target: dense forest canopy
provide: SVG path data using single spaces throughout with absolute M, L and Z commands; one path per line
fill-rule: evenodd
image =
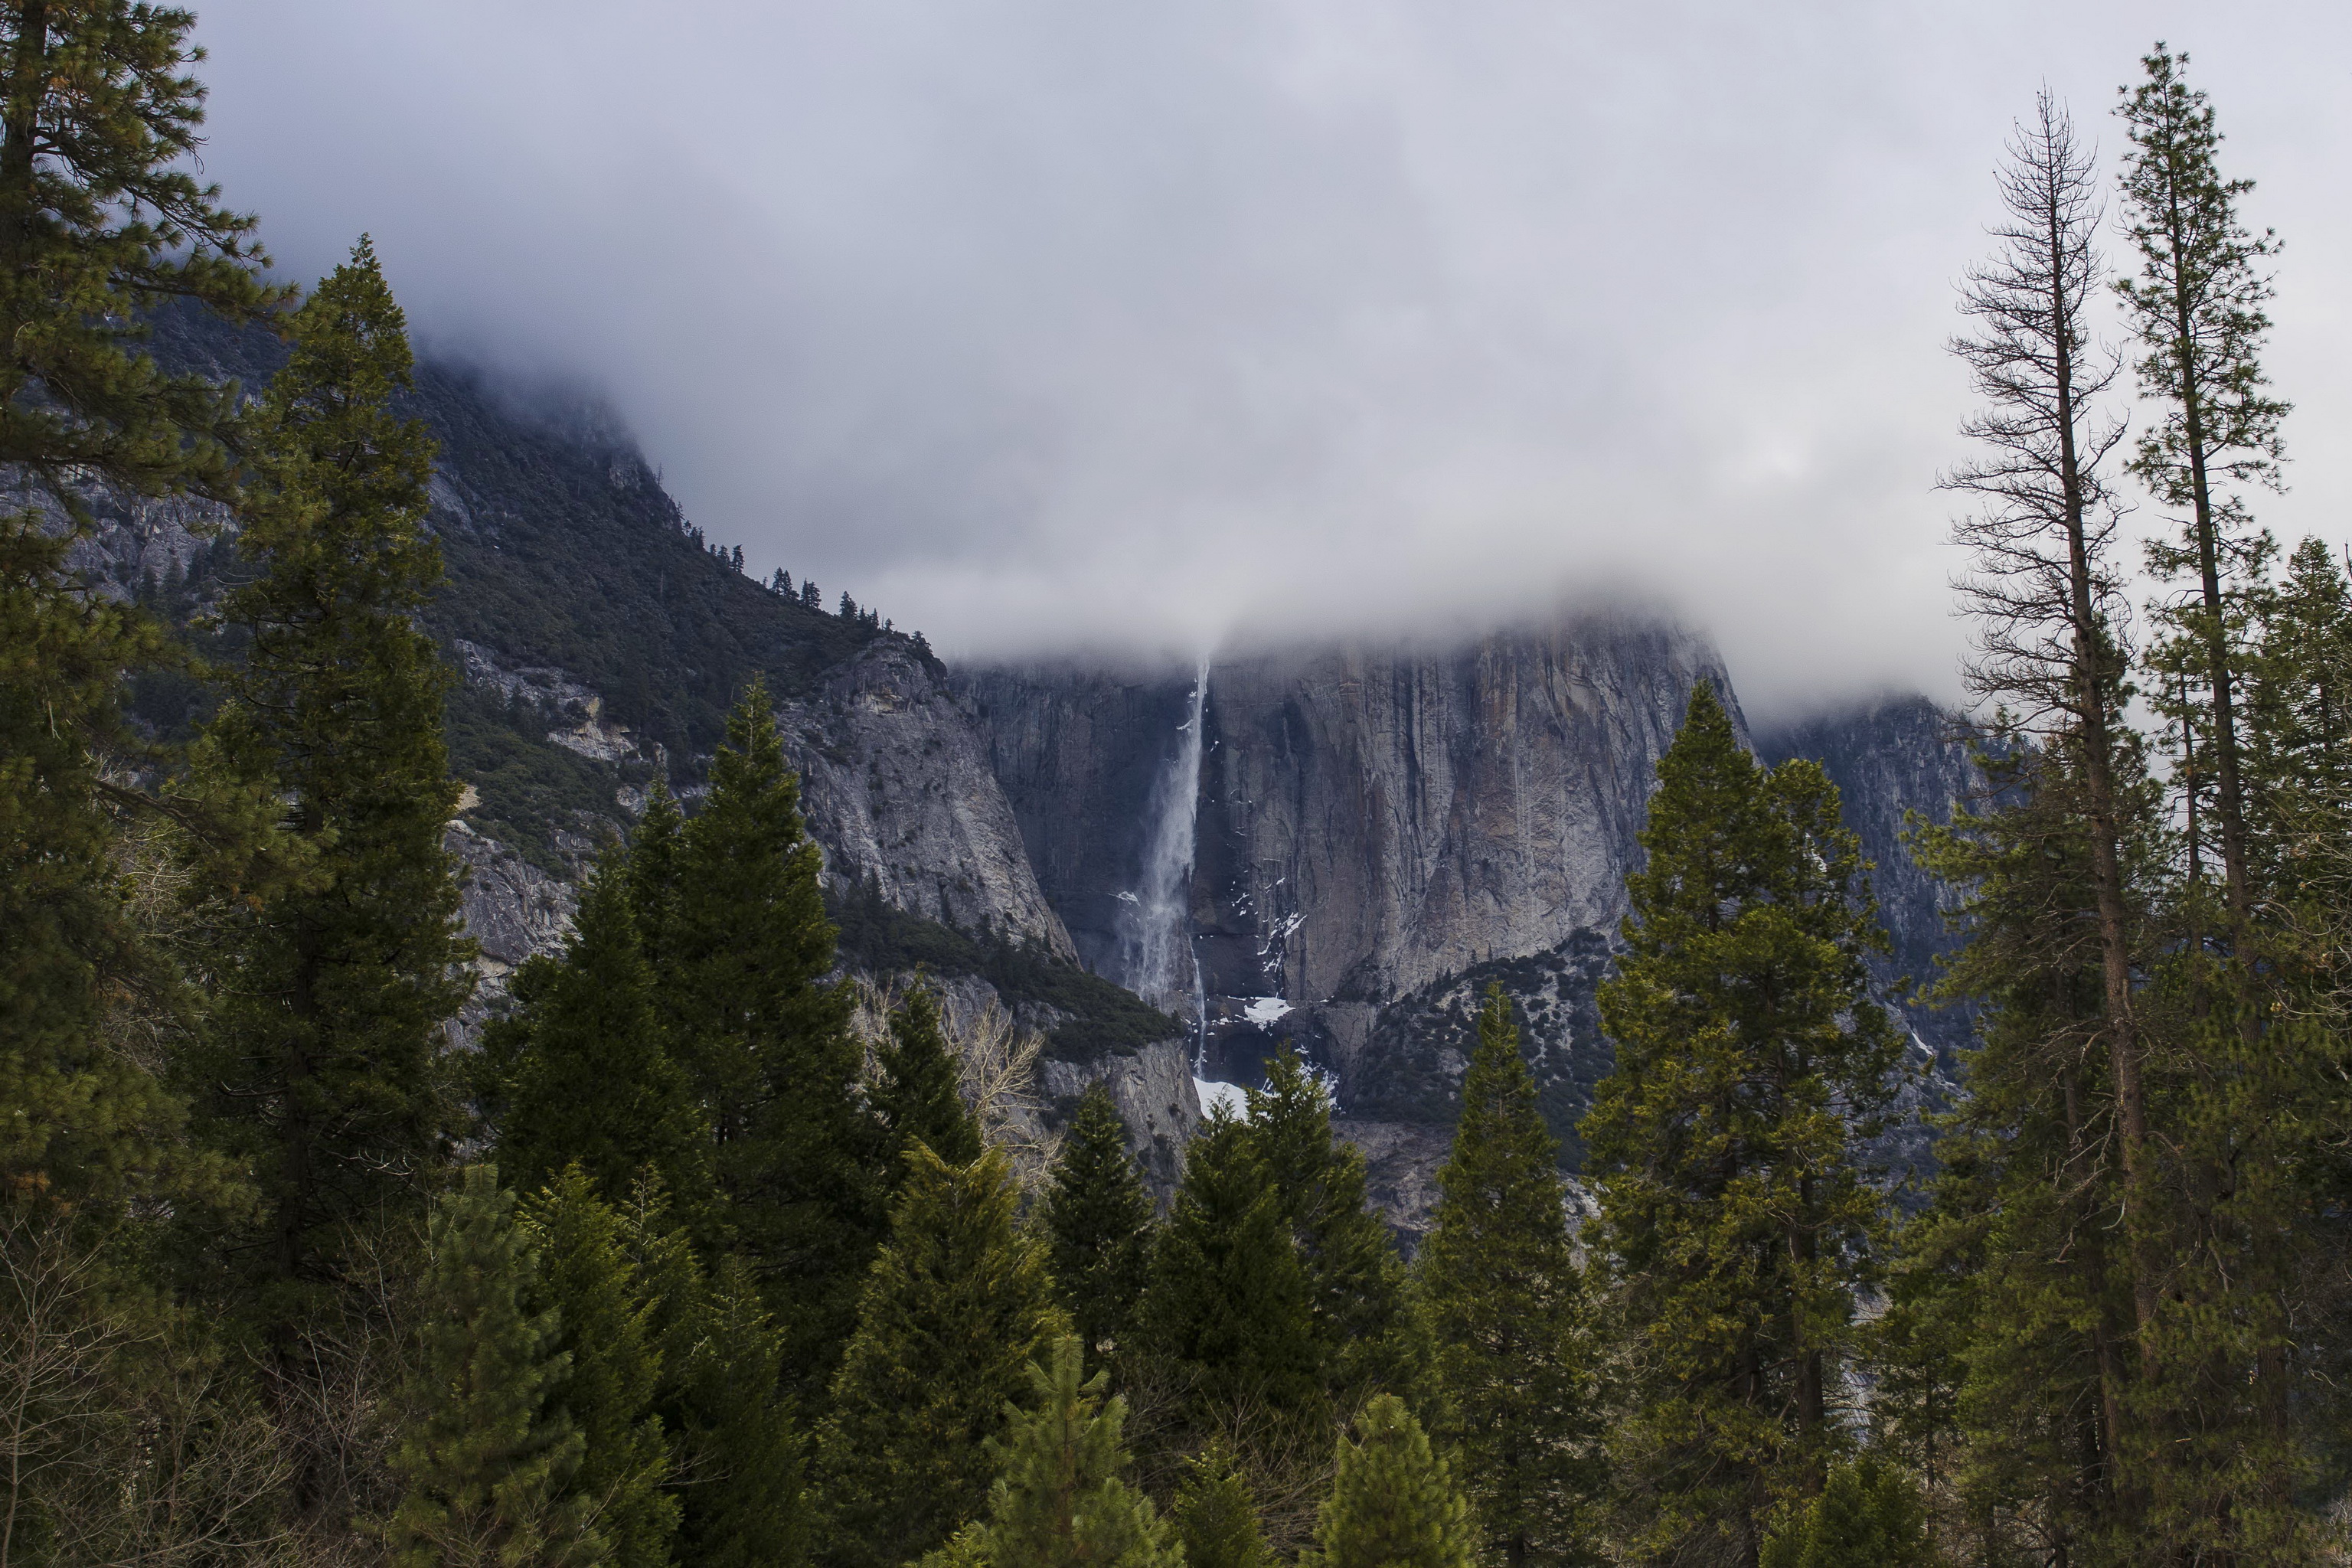
M 2289 411 L 2263 376 L 2272 252 L 2185 58 L 2158 45 L 2121 102 L 2115 167 L 2047 94 L 2021 121 L 1996 176 L 2005 216 L 1961 293 L 1974 457 L 1942 478 L 1961 502 L 1985 797 L 1913 847 L 1956 893 L 1965 943 L 1930 986 L 1978 1023 L 1954 1102 L 1924 1111 L 1870 962 L 1888 947 L 1836 788 L 1814 763 L 1759 763 L 1703 682 L 1662 765 L 1601 1017 L 1617 1054 L 1580 1125 L 1581 1190 L 1564 1179 L 1513 1005 L 1487 994 L 1426 1240 L 1400 1254 L 1314 1068 L 1293 1053 L 1193 1141 L 1165 1205 L 1148 1190 L 1110 1095 L 1089 1089 L 1051 1141 L 1005 1108 L 1037 1049 L 965 1038 L 920 974 L 949 963 L 1086 1021 L 1094 1052 L 1149 1044 L 1166 1020 L 1067 964 L 902 916 L 870 890 L 828 900 L 776 717 L 785 688 L 893 629 L 875 611 L 778 577 L 596 575 L 564 591 L 632 598 L 643 647 L 573 640 L 563 594 L 528 594 L 555 542 L 435 525 L 436 462 L 473 437 L 422 420 L 404 317 L 370 242 L 306 291 L 272 280 L 255 222 L 189 174 L 203 108 L 186 12 L 111 0 L 0 6 L 0 455 L 16 484 L 0 543 L 0 1563 L 949 1565 L 1989 1564 L 2321 1564 L 2347 1551 L 2347 973 L 2352 931 L 2352 587 L 2326 548 L 2263 531 Z M 598 850 L 561 952 L 530 961 L 477 1041 L 452 1026 L 474 985 L 447 826 L 506 720 L 450 663 L 456 641 L 495 644 L 522 617 L 681 755 Z M 218 574 L 192 619 L 184 582 L 128 594 L 74 567 L 97 496 L 204 502 Z M 1931 1114 L 1935 1169 L 1906 1203 L 1869 1153 L 1892 1120 Z M 2130 504 L 2160 517 L 2141 604 L 2121 521 Z M 453 556 L 487 550 L 520 559 L 444 598 Z M 579 510 L 590 546 L 634 503 L 612 482 Z M 562 810 L 561 782 L 522 781 L 507 810 Z M 913 984 L 866 994 L 842 969 L 848 955 Z M 2112 298 L 2132 335 L 2112 352 L 2090 325 Z M 664 546 L 702 565 L 710 547 L 672 517 Z M 544 453 L 469 452 L 476 475 Z

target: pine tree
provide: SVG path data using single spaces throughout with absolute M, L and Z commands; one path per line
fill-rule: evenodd
M 457 798 L 442 733 L 442 700 L 450 677 L 415 618 L 441 578 L 437 550 L 423 525 L 433 447 L 421 422 L 394 417 L 390 400 L 411 381 L 404 321 L 365 239 L 293 318 L 294 351 L 257 412 L 240 547 L 259 574 L 226 596 L 223 617 L 250 633 L 246 665 L 233 678 L 208 738 L 243 775 L 283 790 L 289 828 L 315 855 L 310 880 L 254 908 L 237 929 L 201 1076 L 211 1135 L 252 1164 L 262 1199 L 257 1232 L 230 1244 L 251 1259 L 281 1360 L 294 1303 L 333 1279 L 343 1227 L 413 1208 L 451 1114 L 435 1064 L 442 1028 L 467 993 L 455 868 L 440 839 Z
M 1427 1436 L 1401 1399 L 1391 1394 L 1373 1397 L 1357 1424 L 1357 1440 L 1340 1440 L 1333 1494 L 1321 1511 L 1316 1568 L 1469 1568 L 1474 1559 L 1474 1538 L 1467 1502 L 1453 1480 L 1450 1466 L 1432 1451 Z
M 1105 1084 L 1098 1079 L 1084 1092 L 1057 1153 L 1045 1203 L 1051 1273 L 1085 1349 L 1088 1369 L 1099 1369 L 1109 1356 L 1130 1342 L 1149 1270 L 1154 1214 L 1126 1142 L 1125 1128 Z
M 218 187 L 200 185 L 191 172 L 205 89 L 184 68 L 202 56 L 187 40 L 195 20 L 188 13 L 112 0 L 77 6 L 20 8 L 0 22 L 0 323 L 5 323 L 0 462 L 19 468 L 79 518 L 79 484 L 91 475 L 150 496 L 223 481 L 228 465 L 218 436 L 235 415 L 236 394 L 198 375 L 169 376 L 132 347 L 144 333 L 143 319 L 154 307 L 189 298 L 236 321 L 262 315 L 288 296 L 263 280 L 268 259 L 252 240 L 257 220 L 222 208 Z
M 632 838 L 627 861 L 627 889 L 633 928 L 643 958 L 658 994 L 666 995 L 673 988 L 667 982 L 677 957 L 680 849 L 685 820 L 665 782 L 656 776 L 648 787 L 646 809 Z
M 2088 313 L 2106 272 L 2096 246 L 2100 214 L 2094 163 L 2063 106 L 2043 91 L 2032 121 L 2018 128 L 1998 183 L 2005 212 L 1996 256 L 1969 273 L 1961 305 L 1978 330 L 1952 343 L 1989 405 L 1963 426 L 1986 455 L 1947 476 L 1943 487 L 1974 497 L 1982 510 L 1955 524 L 1954 539 L 1974 552 L 1973 574 L 1960 583 L 1963 607 L 1978 620 L 1977 652 L 1964 673 L 1972 694 L 2018 716 L 2022 740 L 2065 754 L 2061 770 L 2085 858 L 2104 985 L 2096 1032 L 2117 1090 L 2116 1144 L 2131 1189 L 2125 1241 L 2137 1334 L 2150 1331 L 2160 1298 L 2164 1241 L 2148 1224 L 2158 1206 L 2147 1080 L 2149 1045 L 2136 1014 L 2134 986 L 2143 933 L 2126 855 L 2135 831 L 2139 758 L 2124 710 L 2129 659 L 2116 635 L 2125 616 L 2113 555 L 2119 510 L 2101 469 L 2123 439 L 2123 425 L 2101 408 L 2121 366 L 2092 346 Z
M 454 1563 L 538 1568 L 598 1563 L 605 1551 L 583 1501 L 564 1490 L 580 1467 L 583 1440 L 550 1398 L 569 1371 L 568 1360 L 554 1347 L 561 1331 L 554 1310 L 533 1311 L 529 1305 L 537 1258 L 527 1234 L 515 1222 L 515 1198 L 499 1188 L 493 1167 L 467 1167 L 458 1190 L 445 1195 L 432 1215 L 411 1423 L 393 1462 L 405 1492 L 385 1531 L 395 1568 L 436 1568 Z
M 659 1002 L 716 1140 L 715 1167 L 725 1224 L 767 1294 L 791 1346 L 787 1364 L 804 1388 L 823 1386 L 855 1321 L 860 1280 L 887 1225 L 887 1141 L 858 1090 L 864 1051 L 850 1029 L 846 990 L 824 979 L 833 966 L 835 930 L 824 914 L 820 851 L 806 837 L 765 689 L 755 682 L 730 716 L 702 808 L 678 835 L 670 927 L 656 945 Z
M 1213 1442 L 1189 1462 L 1173 1504 L 1172 1516 L 1186 1568 L 1268 1568 L 1270 1559 L 1253 1495 L 1228 1447 Z
M 1328 1410 L 1320 1384 L 1321 1355 L 1314 1330 L 1309 1282 L 1248 1126 L 1219 1107 L 1186 1149 L 1185 1170 L 1169 1218 L 1154 1244 L 1139 1322 L 1146 1357 L 1178 1388 L 1195 1421 L 1229 1418 L 1233 1414 L 1264 1412 L 1280 1422 L 1312 1423 Z
M 1351 1406 L 1374 1389 L 1407 1390 L 1418 1378 L 1424 1351 L 1405 1305 L 1403 1272 L 1381 1220 L 1366 1203 L 1364 1162 L 1360 1151 L 1332 1139 L 1329 1092 L 1293 1048 L 1267 1062 L 1265 1089 L 1249 1092 L 1246 1134 L 1257 1150 L 1272 1194 L 1293 1237 L 1307 1280 L 1319 1378 L 1340 1408 Z
M 1004 1429 L 1007 1405 L 1028 1388 L 1027 1364 L 1068 1327 L 1055 1304 L 1040 1243 L 1015 1224 L 1017 1193 L 1003 1153 L 992 1150 L 967 1167 L 950 1167 L 919 1143 L 908 1155 L 908 1173 L 893 1213 L 890 1238 L 873 1264 L 861 1301 L 857 1326 L 832 1389 L 833 1412 L 819 1440 L 820 1492 L 828 1517 L 823 1561 L 841 1568 L 891 1568 L 937 1545 L 982 1511 L 991 1477 L 983 1444 Z
M 990 1492 L 991 1512 L 983 1544 L 989 1561 L 1012 1568 L 1185 1568 L 1186 1559 L 1150 1500 L 1123 1478 L 1129 1462 L 1119 1437 L 1126 1413 L 1122 1399 L 1105 1396 L 1106 1373 L 1083 1379 L 1083 1348 L 1075 1337 L 1063 1336 L 1048 1346 L 1045 1362 L 1030 1368 L 1031 1408 L 1008 1412 L 1006 1432 L 987 1446 L 1002 1468 Z
M 2142 432 L 2131 468 L 2162 503 L 2179 511 L 2180 541 L 2154 546 L 2150 563 L 2162 574 L 2193 579 L 2192 598 L 2171 616 L 2197 649 L 2209 710 L 2201 726 L 2212 758 L 2226 894 L 2234 922 L 2242 928 L 2252 915 L 2239 714 L 2246 654 L 2232 630 L 2243 621 L 2235 605 L 2268 552 L 2268 540 L 2255 532 L 2244 501 L 2244 486 L 2279 484 L 2280 426 L 2288 405 L 2268 394 L 2258 354 L 2270 323 L 2263 307 L 2273 289 L 2257 266 L 2275 248 L 2270 235 L 2253 236 L 2238 217 L 2237 204 L 2253 182 L 2222 178 L 2216 161 L 2221 138 L 2210 102 L 2181 78 L 2189 60 L 2160 44 L 2142 61 L 2147 76 L 2118 108 L 2132 142 L 2122 181 L 2128 230 L 2141 258 L 2141 275 L 2116 285 L 2138 342 L 2141 392 L 2162 408 L 2161 417 Z
M 53 1193 L 84 1218 L 104 1220 L 129 1189 L 147 1189 L 173 1154 L 179 1111 L 172 1097 L 107 1039 L 126 1004 L 171 1012 L 169 972 L 141 937 L 126 905 L 125 840 L 158 821 L 154 798 L 121 776 L 136 752 L 120 712 L 128 674 L 165 657 L 166 642 L 145 613 L 84 592 L 69 556 L 92 525 L 85 491 L 91 480 L 139 497 L 226 492 L 230 467 L 222 437 L 236 417 L 236 389 L 163 373 L 139 344 L 154 307 L 186 299 L 237 322 L 270 310 L 286 292 L 265 282 L 251 217 L 230 211 L 190 173 L 204 111 L 189 12 L 113 0 L 67 6 L 14 7 L 0 14 L 0 460 L 42 500 L 0 516 L 0 1191 L 13 1203 Z
M 593 1518 L 615 1568 L 659 1568 L 669 1563 L 680 1510 L 676 1497 L 666 1490 L 671 1463 L 661 1420 L 654 1409 L 662 1372 L 660 1351 L 651 1329 L 654 1306 L 641 1289 L 620 1216 L 581 1167 L 574 1163 L 524 1202 L 520 1212 L 528 1246 L 537 1253 L 541 1291 L 552 1302 L 560 1330 L 555 1342 L 569 1364 L 550 1388 L 549 1405 L 564 1412 L 583 1443 L 580 1461 L 565 1489 Z
M 898 1158 L 919 1142 L 950 1165 L 967 1165 L 982 1152 L 979 1130 L 962 1099 L 959 1063 L 942 1031 L 938 1004 L 919 976 L 889 1016 L 888 1037 L 879 1052 L 879 1079 L 872 1099 Z
M 1925 1568 L 1935 1560 L 1927 1539 L 1925 1510 L 1915 1488 L 1899 1470 L 1874 1457 L 1834 1467 L 1819 1495 L 1785 1505 L 1762 1552 L 1762 1568 Z
M 1835 1442 L 1830 1400 L 1854 1341 L 1855 1292 L 1868 1277 L 1884 1205 L 1852 1148 L 1885 1107 L 1902 1042 L 1869 993 L 1864 955 L 1882 946 L 1853 836 L 1840 825 L 1837 794 L 1815 763 L 1797 759 L 1768 772 L 1746 754 L 1720 702 L 1703 684 L 1694 691 L 1685 725 L 1661 763 L 1643 841 L 1648 863 L 1628 880 L 1627 952 L 1598 999 L 1618 1057 L 1582 1126 L 1601 1211 L 1595 1237 L 1616 1270 L 1639 1385 L 1620 1440 L 1656 1544 L 1719 1534 L 1753 1565 L 1760 1521 L 1776 1490 L 1807 1489 Z
M 2254 875 L 2273 902 L 2290 905 L 2295 913 L 2282 923 L 2294 931 L 2340 929 L 2352 900 L 2345 894 L 2344 872 L 2326 847 L 2342 842 L 2352 817 L 2352 589 L 2324 541 L 2305 539 L 2289 557 L 2283 583 L 2263 601 L 2249 722 L 2249 789 Z M 2309 952 L 2291 962 L 2307 973 L 2329 966 L 2329 960 Z
M 684 1208 L 698 1215 L 709 1206 L 710 1144 L 684 1073 L 669 1057 L 654 1011 L 652 977 L 639 952 L 630 910 L 628 868 L 618 848 L 609 848 L 590 876 L 561 960 L 539 957 L 527 961 L 513 987 L 520 1007 L 485 1030 L 482 1058 L 497 1078 L 499 1164 L 526 1191 L 569 1167 L 577 1167 L 607 1200 L 622 1197 L 644 1171 L 656 1172 L 667 1194 L 685 1195 Z
M 681 1453 L 679 1561 L 705 1568 L 774 1568 L 806 1562 L 814 1531 L 811 1501 L 806 1493 L 804 1443 L 783 1392 L 786 1347 L 742 1261 L 727 1258 L 709 1284 L 697 1289 L 684 1304 L 677 1327 L 667 1339 L 668 1361 L 678 1369 L 663 1405 L 673 1414 Z
M 1507 999 L 1494 984 L 1480 1015 L 1478 1042 L 1461 1086 L 1463 1110 L 1448 1161 L 1439 1171 L 1440 1201 L 1419 1258 L 1420 1283 L 1434 1335 L 1446 1414 L 1441 1431 L 1460 1459 L 1487 1554 L 1508 1565 L 1586 1561 L 1592 1555 L 1588 1511 L 1601 1479 L 1587 1449 L 1596 1436 L 1587 1293 L 1570 1246 L 1556 1142 L 1544 1123 Z

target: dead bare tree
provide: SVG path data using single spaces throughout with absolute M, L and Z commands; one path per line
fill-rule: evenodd
M 2063 108 L 2044 89 L 2030 121 L 2017 127 L 1998 179 L 2006 218 L 1992 230 L 1996 252 L 1967 276 L 1961 307 L 1976 328 L 1951 343 L 1988 405 L 1962 426 L 1982 455 L 1946 475 L 1942 487 L 1969 496 L 1978 508 L 1955 524 L 1954 540 L 1973 552 L 1973 568 L 1954 584 L 1977 626 L 1977 651 L 1967 670 L 1971 693 L 2009 711 L 2019 728 L 2067 762 L 2062 773 L 2075 783 L 2100 942 L 2104 1000 L 2102 1032 L 2114 1083 L 2130 1226 L 2132 1290 L 2143 1363 L 2153 1352 L 2160 1273 L 2150 1221 L 2154 1179 L 2141 1039 L 2133 1011 L 2134 928 L 2124 861 L 2125 636 L 2128 614 L 2111 557 L 2121 512 L 2102 471 L 2125 436 L 2123 423 L 2100 406 L 2122 367 L 2117 356 L 2093 347 L 2087 316 L 2107 272 L 2095 240 L 2104 216 L 2094 160 Z

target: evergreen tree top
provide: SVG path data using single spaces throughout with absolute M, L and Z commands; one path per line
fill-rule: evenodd
M 901 1153 L 919 1142 L 950 1165 L 966 1165 L 980 1155 L 982 1144 L 979 1129 L 962 1097 L 959 1059 L 945 1037 L 936 999 L 919 974 L 889 1016 L 887 1037 L 879 1054 L 879 1079 L 875 1090 L 875 1107 Z
M 185 68 L 203 56 L 187 39 L 195 21 L 189 10 L 122 0 L 0 9 L 0 464 L 19 465 L 77 518 L 87 519 L 78 482 L 89 472 L 146 494 L 226 484 L 229 472 L 222 435 L 236 419 L 235 389 L 160 372 L 152 358 L 130 352 L 146 311 L 171 300 L 193 299 L 231 321 L 247 321 L 277 308 L 292 291 L 263 281 L 268 258 L 254 239 L 256 219 L 222 206 L 220 190 L 192 174 L 205 90 Z
M 1002 1469 L 991 1490 L 991 1518 L 985 1539 L 989 1560 L 1008 1568 L 1182 1568 L 1182 1557 L 1150 1501 L 1123 1478 L 1129 1462 L 1120 1439 L 1127 1409 L 1122 1399 L 1107 1394 L 1108 1373 L 1082 1376 L 1083 1349 L 1075 1335 L 1055 1340 L 1041 1361 L 1030 1368 L 1030 1407 L 1007 1405 L 1005 1433 L 986 1445 Z
M 1333 1493 L 1321 1513 L 1317 1568 L 1470 1568 L 1474 1543 L 1466 1502 L 1454 1483 L 1447 1462 L 1433 1453 L 1425 1433 L 1399 1397 L 1385 1394 L 1374 1397 L 1358 1421 L 1356 1440 L 1340 1440 Z

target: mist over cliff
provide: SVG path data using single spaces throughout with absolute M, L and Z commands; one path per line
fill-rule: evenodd
M 629 830 L 657 777 L 692 806 L 724 707 L 754 678 L 766 681 L 842 928 L 845 967 L 887 983 L 920 970 L 970 1007 L 992 1000 L 1048 1039 L 1045 1077 L 1058 1105 L 1096 1077 L 1111 1080 L 1164 1187 L 1200 1109 L 1194 1082 L 1254 1085 L 1269 1052 L 1295 1047 L 1324 1072 L 1390 1213 L 1410 1230 L 1449 1135 L 1479 996 L 1499 984 L 1517 1007 L 1546 1114 L 1573 1168 L 1577 1122 L 1612 1058 L 1592 998 L 1612 967 L 1655 768 L 1700 682 L 1741 710 L 1738 677 L 1708 636 L 1646 602 L 1574 599 L 1486 621 L 1433 614 L 1376 637 L 1313 627 L 1237 637 L 1205 658 L 1082 658 L 950 665 L 874 608 L 823 606 L 813 584 L 757 583 L 688 520 L 616 422 L 591 407 L 550 405 L 464 367 L 427 362 L 407 403 L 441 442 L 431 518 L 450 576 L 428 619 L 461 680 L 450 701 L 452 763 L 467 788 L 448 844 L 470 869 L 466 906 L 486 984 L 468 1017 L 495 1013 L 513 966 L 562 943 L 582 873 L 604 835 Z M 1825 710 L 1749 737 L 1765 761 L 1811 755 L 1829 768 L 1869 856 L 1894 949 L 1877 973 L 1929 1058 L 1948 1064 L 1969 1025 L 1906 1002 L 1948 943 L 1951 895 L 1913 864 L 1901 840 L 1907 811 L 1939 819 L 1975 786 L 1959 727 L 1931 701 L 1909 696 Z M 195 613 L 233 568 L 234 542 L 198 537 L 218 516 L 121 502 L 81 563 L 95 580 Z M 275 367 L 275 342 L 173 314 L 159 340 L 175 360 L 256 384 Z M 172 689 L 142 692 L 148 722 L 176 723 Z

